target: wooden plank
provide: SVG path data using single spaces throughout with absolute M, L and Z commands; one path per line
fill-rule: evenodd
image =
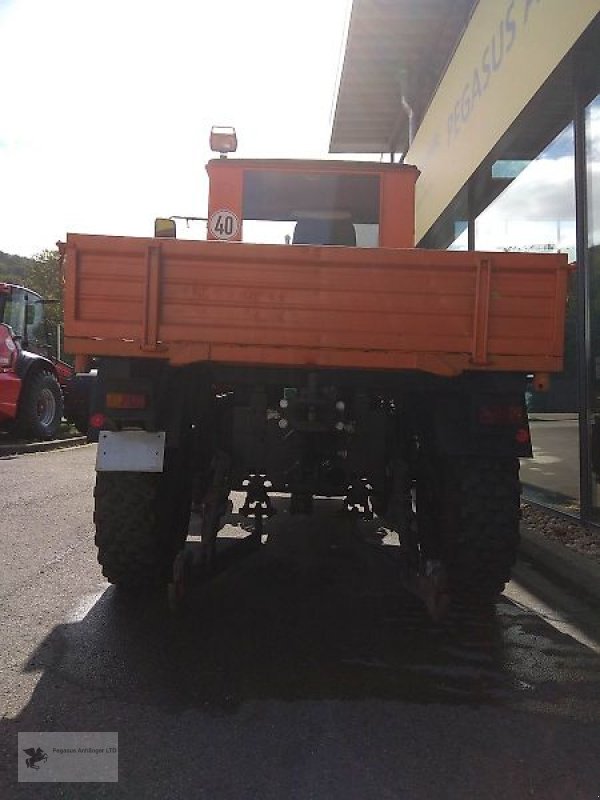
M 159 244 L 152 246 L 148 246 L 146 253 L 146 278 L 144 288 L 144 310 L 142 326 L 143 330 L 141 349 L 145 351 L 150 351 L 158 349 L 158 344 L 160 305 L 160 275 L 161 255 Z
M 485 365 L 488 361 L 488 336 L 491 281 L 492 261 L 488 258 L 482 258 L 477 266 L 475 294 L 474 296 L 472 362 L 476 365 Z
M 98 354 L 119 352 L 153 354 L 159 349 L 180 364 L 187 358 L 234 358 L 248 364 L 254 359 L 277 359 L 267 363 L 298 364 L 310 363 L 377 368 L 422 368 L 423 363 L 441 374 L 458 369 L 520 369 L 525 362 L 527 371 L 555 369 L 562 360 L 567 269 L 565 257 L 533 254 L 491 254 L 413 250 L 269 246 L 110 237 L 69 236 L 67 248 L 66 335 L 81 348 L 84 340 L 93 340 Z

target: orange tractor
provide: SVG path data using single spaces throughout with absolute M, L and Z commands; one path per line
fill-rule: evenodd
M 239 160 L 224 157 L 235 147 L 235 136 L 226 132 L 211 137 L 222 157 L 209 161 L 208 241 L 178 241 L 172 220 L 158 220 L 154 238 L 125 238 L 69 234 L 62 250 L 66 280 L 65 307 L 66 348 L 82 361 L 94 355 L 100 364 L 91 424 L 98 446 L 95 522 L 99 559 L 106 577 L 115 584 L 137 587 L 169 581 L 180 569 L 193 499 L 202 507 L 202 564 L 211 565 L 221 520 L 231 489 L 247 492 L 241 512 L 255 518 L 257 544 L 272 507 L 270 492 L 288 492 L 291 513 L 311 513 L 315 496 L 340 497 L 347 511 L 382 518 L 398 530 L 412 576 L 487 601 L 503 590 L 516 556 L 519 537 L 519 458 L 532 455 L 524 396 L 527 375 L 534 372 L 540 385 L 562 368 L 568 265 L 565 255 L 431 251 L 414 247 L 414 188 L 419 170 L 409 165 L 335 161 Z M 244 243 L 244 226 L 255 219 L 289 224 L 292 245 Z

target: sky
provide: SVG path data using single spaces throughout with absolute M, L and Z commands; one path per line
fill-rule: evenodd
M 29 256 L 53 246 L 69 232 L 152 236 L 154 218 L 176 214 L 202 216 L 206 214 L 207 192 L 205 165 L 211 154 L 207 143 L 211 125 L 234 125 L 238 133 L 238 157 L 323 157 L 327 155 L 333 106 L 347 20 L 348 0 L 105 0 L 0 0 L 0 251 Z
M 537 159 L 533 160 L 481 215 L 476 222 L 475 237 L 476 247 L 483 250 L 511 249 L 554 250 L 566 252 L 571 260 L 575 259 L 576 236 L 575 215 L 574 142 L 573 124 L 569 124 L 544 150 Z
M 547 250 L 566 252 L 571 260 L 575 260 L 576 254 L 574 138 L 573 125 L 569 124 L 542 152 L 536 159 L 532 160 L 508 186 L 477 218 L 475 226 L 475 248 L 490 251 L 507 249 L 543 252 Z M 592 106 L 589 111 L 590 149 L 588 154 L 590 171 L 595 177 L 599 172 L 600 162 L 599 157 L 600 109 Z M 467 234 L 465 230 L 453 243 L 452 249 L 467 250 Z M 600 225 L 598 212 L 590 220 L 590 231 L 594 232 Z M 591 182 L 593 186 L 597 184 L 596 179 Z

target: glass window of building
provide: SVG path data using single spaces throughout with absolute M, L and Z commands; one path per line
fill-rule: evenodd
M 529 137 L 524 135 L 522 150 L 518 144 L 488 163 L 478 177 L 479 208 L 483 208 L 475 220 L 475 246 L 478 251 L 562 252 L 567 254 L 570 262 L 576 261 L 575 155 L 573 122 L 569 122 L 551 142 L 536 152 Z M 579 414 L 577 373 L 576 276 L 572 273 L 565 345 L 565 372 L 552 378 L 550 391 L 546 393 L 528 393 L 534 459 L 522 461 L 521 477 L 527 494 L 568 510 L 577 510 L 580 497 Z
M 454 199 L 444 213 L 419 243 L 419 246 L 429 249 L 435 249 L 468 250 L 468 222 L 469 218 L 468 207 L 468 189 L 466 185 Z
M 586 135 L 587 198 L 588 263 L 590 276 L 590 347 L 591 361 L 589 398 L 592 427 L 591 447 L 592 485 L 592 501 L 596 510 L 600 509 L 600 94 L 587 106 L 585 115 Z
M 478 250 L 499 251 L 562 252 L 569 254 L 569 261 L 574 261 L 576 244 L 574 166 L 574 139 L 573 126 L 572 122 L 533 160 L 497 159 L 491 166 L 491 180 L 501 188 L 500 193 L 476 219 L 475 228 L 475 242 Z

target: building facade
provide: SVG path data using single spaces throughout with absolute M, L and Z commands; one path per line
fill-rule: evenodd
M 332 128 L 330 152 L 368 152 L 400 157 L 422 170 L 417 184 L 416 219 L 418 247 L 497 251 L 566 252 L 573 264 L 566 331 L 565 373 L 554 378 L 549 393 L 528 396 L 535 459 L 522 465 L 522 478 L 527 490 L 538 499 L 581 514 L 585 519 L 600 520 L 600 0 L 410 0 L 353 0 Z

